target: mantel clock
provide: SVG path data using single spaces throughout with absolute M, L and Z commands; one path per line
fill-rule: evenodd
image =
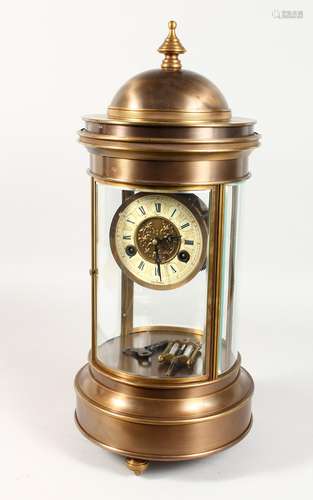
M 249 177 L 248 160 L 250 152 L 259 145 L 259 135 L 254 132 L 254 121 L 232 117 L 225 98 L 214 84 L 199 74 L 182 69 L 179 57 L 185 50 L 175 33 L 176 23 L 170 20 L 169 33 L 159 50 L 164 56 L 161 68 L 144 72 L 128 80 L 115 95 L 105 115 L 84 116 L 85 126 L 79 133 L 80 141 L 90 153 L 91 201 L 91 315 L 92 345 L 88 364 L 81 369 L 74 380 L 77 396 L 76 423 L 84 435 L 101 446 L 126 457 L 129 468 L 138 475 L 146 469 L 150 461 L 173 461 L 194 459 L 214 453 L 234 444 L 245 436 L 251 426 L 251 400 L 254 382 L 242 365 L 236 342 L 237 235 L 241 185 Z

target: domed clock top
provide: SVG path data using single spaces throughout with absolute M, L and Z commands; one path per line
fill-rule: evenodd
M 169 21 L 169 33 L 164 42 L 158 50 L 164 57 L 160 69 L 146 71 L 135 76 L 126 82 L 115 95 L 108 109 L 108 117 L 114 119 L 121 119 L 130 118 L 137 113 L 141 113 L 141 118 L 146 121 L 153 120 L 158 116 L 160 120 L 178 122 L 182 120 L 191 121 L 204 121 L 229 119 L 231 115 L 226 100 L 219 89 L 208 79 L 197 73 L 183 69 L 179 56 L 186 51 L 177 37 L 175 32 L 176 21 Z

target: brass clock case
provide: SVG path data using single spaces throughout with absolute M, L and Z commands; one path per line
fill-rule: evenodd
M 176 288 L 182 286 L 194 278 L 197 273 L 203 268 L 206 258 L 207 239 L 208 235 L 207 216 L 207 208 L 197 196 L 190 194 L 181 194 L 177 195 L 160 193 L 160 196 L 177 201 L 185 206 L 192 214 L 196 220 L 201 232 L 202 248 L 197 264 L 189 275 L 185 279 L 172 284 L 152 284 L 135 276 L 122 261 L 118 253 L 116 245 L 116 234 L 117 224 L 121 216 L 127 207 L 136 200 L 150 196 L 150 194 L 141 192 L 127 198 L 121 205 L 113 217 L 110 229 L 110 242 L 111 250 L 116 262 L 125 274 L 132 280 L 145 287 L 157 290 L 167 290 Z M 152 243 L 155 237 L 166 233 L 167 229 L 171 228 L 174 234 L 180 236 L 180 231 L 174 223 L 162 216 L 154 216 L 144 220 L 140 223 L 136 229 L 135 241 L 139 252 L 145 260 L 155 263 L 153 256 L 153 247 Z M 180 240 L 168 243 L 166 241 L 165 245 L 160 248 L 161 265 L 170 261 L 177 255 L 180 248 Z M 143 230 L 147 229 L 147 223 L 153 223 L 149 228 L 149 234 Z
M 225 242 L 225 203 L 228 183 L 235 187 L 232 208 L 237 215 L 238 195 L 238 183 L 249 178 L 248 156 L 259 145 L 260 137 L 254 130 L 255 121 L 247 118 L 234 118 L 223 94 L 211 81 L 199 74 L 182 68 L 180 56 L 186 51 L 175 33 L 176 23 L 170 20 L 168 35 L 158 51 L 165 56 L 159 69 L 148 70 L 135 76 L 123 85 L 113 98 L 106 113 L 84 116 L 85 125 L 79 132 L 79 140 L 90 153 L 92 224 L 92 260 L 90 273 L 92 282 L 92 347 L 89 362 L 77 375 L 75 382 L 77 396 L 76 419 L 79 428 L 87 438 L 103 447 L 128 457 L 128 467 L 138 475 L 147 468 L 149 460 L 175 461 L 202 457 L 221 450 L 237 442 L 249 431 L 252 422 L 251 405 L 253 382 L 250 376 L 241 366 L 240 355 L 227 371 L 219 370 L 221 331 L 223 275 L 223 246 Z M 150 325 L 136 328 L 133 321 L 134 281 L 146 287 L 163 290 L 181 286 L 195 276 L 207 262 L 207 290 L 204 328 L 202 332 L 203 362 L 200 372 L 183 377 L 142 376 L 134 371 L 120 370 L 99 361 L 98 325 L 97 320 L 99 279 L 97 247 L 98 214 L 97 195 L 100 183 L 121 189 L 123 202 L 113 217 L 110 230 L 110 245 L 114 258 L 122 270 L 121 289 L 121 334 L 117 340 L 131 348 L 134 335 L 157 334 L 160 330 L 167 335 L 191 335 L 190 330 L 173 325 Z M 173 197 L 188 207 L 199 224 L 203 242 L 201 255 L 193 272 L 186 280 L 171 286 L 152 284 L 140 280 L 122 263 L 117 251 L 115 238 L 118 219 L 125 208 L 137 197 L 143 197 L 146 193 Z M 159 234 L 168 222 L 160 217 L 151 217 L 149 221 L 140 223 L 135 234 L 136 250 L 148 261 L 153 262 L 153 234 Z M 169 262 L 181 249 L 179 240 L 166 243 L 160 254 L 159 264 Z M 189 192 L 210 191 L 209 215 L 195 196 Z M 233 294 L 233 265 L 230 274 L 229 296 Z M 123 351 L 116 351 L 117 367 L 123 357 Z M 235 237 L 229 250 L 234 262 Z M 235 235 L 237 225 L 235 216 L 231 223 Z M 170 226 L 171 233 L 179 232 L 178 228 Z

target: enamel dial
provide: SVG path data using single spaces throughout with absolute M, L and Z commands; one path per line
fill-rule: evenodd
M 117 263 L 132 280 L 146 287 L 157 289 L 169 289 L 178 287 L 191 280 L 204 264 L 206 249 L 206 240 L 207 232 L 205 220 L 201 212 L 199 200 L 195 195 L 144 194 L 140 193 L 130 197 L 124 202 L 116 213 L 113 219 L 110 232 L 111 249 Z

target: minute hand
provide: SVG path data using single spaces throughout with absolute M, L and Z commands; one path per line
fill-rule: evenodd
M 162 281 L 161 274 L 161 265 L 160 265 L 161 263 L 159 254 L 158 249 L 158 244 L 155 246 L 156 260 L 158 270 L 158 274 L 159 274 L 160 281 Z

